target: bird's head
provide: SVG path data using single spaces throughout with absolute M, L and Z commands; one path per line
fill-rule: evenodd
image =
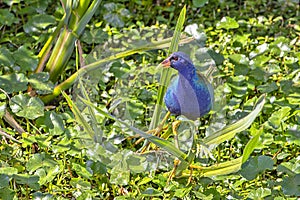
M 192 62 L 189 57 L 189 56 L 182 52 L 176 52 L 172 54 L 166 59 L 161 63 L 164 67 L 171 67 L 179 71 L 179 73 L 184 74 L 188 73 L 195 72 L 195 68 Z

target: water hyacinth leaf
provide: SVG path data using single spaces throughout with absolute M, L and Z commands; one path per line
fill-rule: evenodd
M 40 189 L 39 180 L 39 176 L 35 175 L 25 174 L 17 174 L 13 176 L 14 178 L 18 184 L 25 184 L 27 185 L 31 188 L 35 190 L 39 190 Z
M 72 171 L 73 169 L 76 173 L 78 175 L 84 178 L 89 179 L 91 178 L 92 174 L 84 167 L 78 164 L 74 163 L 72 165 Z
M 241 175 L 248 180 L 252 180 L 259 174 L 263 172 L 268 169 L 272 170 L 271 169 L 273 168 L 274 162 L 271 157 L 263 155 L 261 156 L 256 156 L 250 159 L 242 165 L 242 168 L 240 172 Z
M 14 73 L 12 74 L 4 75 L 0 76 L 0 88 L 2 89 L 9 94 L 16 92 L 18 92 L 25 91 L 27 88 L 28 81 L 24 74 L 19 73 L 19 74 Z
M 18 116 L 27 118 L 28 119 L 35 119 L 39 117 L 44 115 L 44 104 L 39 98 L 35 97 L 30 97 L 29 95 L 25 94 L 20 94 L 11 98 L 11 100 L 9 103 L 10 107 L 14 113 Z
M 88 44 L 96 44 L 100 43 L 105 40 L 106 40 L 108 36 L 106 32 L 105 32 L 101 29 L 94 29 L 92 30 L 86 30 L 83 34 L 81 38 L 81 42 L 82 41 Z
M 42 30 L 46 28 L 50 25 L 56 24 L 55 17 L 51 15 L 42 14 L 38 14 L 31 17 L 28 21 L 23 27 L 25 32 L 29 34 L 33 32 L 40 32 L 40 30 Z
M 39 154 L 35 154 L 30 158 L 26 164 L 26 169 L 31 173 L 37 170 L 37 169 L 47 167 L 45 168 L 51 167 L 49 168 L 56 166 L 57 164 L 57 162 L 47 154 L 43 153 Z
M 13 23 L 18 21 L 17 17 L 16 19 L 14 15 L 15 14 L 13 14 L 7 9 L 0 9 L 0 24 L 3 25 L 11 26 Z
M 271 195 L 271 189 L 267 188 L 257 188 L 257 189 L 252 191 L 249 195 L 248 198 L 253 199 L 263 199 L 268 196 Z
M 18 48 L 18 50 L 13 53 L 13 57 L 15 61 L 15 65 L 17 65 L 21 68 L 20 69 L 21 72 L 25 72 L 29 71 L 30 72 L 35 70 L 37 66 L 38 62 L 38 60 L 37 56 L 35 56 L 31 50 L 27 49 L 27 48 L 28 47 L 22 46 Z
M 52 182 L 52 181 L 56 176 L 58 174 L 61 172 L 60 167 L 59 165 L 56 165 L 46 169 L 42 168 L 38 169 L 34 174 L 34 175 L 38 175 L 40 177 L 39 182 L 40 185 L 43 185 L 47 183 Z
M 240 132 L 248 128 L 252 123 L 262 109 L 264 105 L 265 101 L 265 95 L 261 95 L 257 101 L 257 103 L 254 108 L 253 111 L 243 118 L 232 124 L 227 126 L 211 135 L 206 137 L 203 139 L 203 143 L 207 145 L 217 145 L 225 141 L 225 140 L 229 140 L 234 137 L 236 133 Z
M 281 185 L 283 192 L 285 195 L 300 196 L 300 174 L 295 174 L 297 175 L 286 177 L 284 177 L 282 182 Z
M 282 122 L 283 124 L 284 122 L 289 115 L 290 113 L 291 108 L 287 106 L 286 106 L 284 107 L 283 107 L 277 111 L 273 112 L 273 114 L 271 116 L 268 121 L 271 126 L 275 129 L 279 128 Z
M 2 199 L 14 199 L 16 191 L 15 193 L 15 191 L 8 188 L 8 187 L 4 187 L 0 189 L 0 195 Z
M 115 167 L 111 170 L 110 183 L 114 184 L 123 185 L 127 185 L 130 179 L 130 171 L 128 170 L 120 169 L 117 167 Z
M 231 29 L 235 29 L 239 27 L 239 25 L 236 21 L 235 19 L 228 17 L 223 17 L 220 22 L 217 23 L 216 28 L 219 29 L 224 29 L 228 30 Z
M 256 88 L 262 93 L 270 93 L 278 89 L 278 87 L 276 83 L 274 82 L 270 82 L 272 83 L 267 83 L 263 85 L 260 85 Z
M 4 174 L 0 174 L 0 181 L 1 179 L 0 184 L 0 188 L 7 187 L 9 186 L 10 177 L 8 175 Z
M 0 174 L 9 175 L 10 176 L 14 174 L 17 174 L 18 173 L 18 169 L 13 167 L 1 167 L 0 170 Z
M 193 7 L 200 8 L 198 7 L 203 7 L 208 1 L 209 0 L 195 0 L 191 1 L 193 2 Z
M 28 81 L 31 85 L 36 91 L 39 94 L 47 94 L 52 93 L 52 92 L 54 88 L 54 84 L 50 81 L 49 80 L 49 74 L 45 72 L 40 72 L 42 73 L 36 73 L 32 74 L 28 77 Z
M 162 191 L 160 191 L 154 188 L 148 188 L 144 190 L 141 195 L 145 197 L 151 197 L 158 196 L 162 196 L 164 192 Z
M 0 48 L 0 66 L 11 67 L 13 66 L 14 62 L 14 60 L 12 54 L 8 49 L 4 48 Z

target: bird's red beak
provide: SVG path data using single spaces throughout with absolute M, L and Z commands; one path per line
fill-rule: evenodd
M 171 66 L 171 63 L 169 58 L 165 59 L 161 64 L 165 67 L 163 68 L 167 68 Z

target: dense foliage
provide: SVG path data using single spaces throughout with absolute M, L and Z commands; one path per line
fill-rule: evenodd
M 300 45 L 299 4 L 297 0 L 259 1 L 178 0 L 174 1 L 103 1 L 97 9 L 90 13 L 91 20 L 81 20 L 81 8 L 71 13 L 57 1 L 47 0 L 12 1 L 3 0 L 0 6 L 0 97 L 1 133 L 0 172 L 0 198 L 5 199 L 141 199 L 145 198 L 160 199 L 296 199 L 300 194 L 300 84 L 299 49 Z M 202 170 L 194 170 L 190 181 L 188 173 L 183 173 L 169 181 L 168 178 L 172 170 L 174 157 L 151 144 L 151 150 L 142 156 L 134 153 L 142 148 L 143 142 L 135 145 L 138 139 L 132 129 L 104 115 L 100 111 L 106 111 L 140 130 L 147 131 L 151 122 L 156 102 L 161 69 L 157 67 L 167 54 L 165 43 L 148 51 L 125 55 L 126 50 L 143 47 L 154 40 L 162 41 L 172 36 L 180 13 L 185 4 L 187 9 L 184 27 L 197 27 L 198 41 L 179 47 L 189 49 L 194 58 L 206 58 L 196 63 L 201 70 L 207 70 L 206 61 L 218 68 L 214 74 L 217 104 L 214 111 L 195 124 L 184 120 L 178 130 L 183 150 L 188 150 L 183 144 L 190 144 L 191 129 L 196 129 L 199 146 L 205 135 L 237 121 L 253 110 L 255 102 L 262 94 L 266 94 L 266 102 L 260 114 L 248 129 L 211 150 L 199 148 L 195 160 L 206 166 L 238 158 L 254 143 L 255 150 L 237 173 L 208 176 Z M 52 64 L 47 65 L 42 61 L 45 44 L 62 21 L 61 28 L 65 30 L 65 40 L 52 38 L 59 43 L 66 40 L 70 43 L 62 43 L 69 51 L 63 52 L 67 61 L 58 72 L 52 74 Z M 79 58 L 83 57 L 87 65 L 98 59 L 105 59 L 114 54 L 124 52 L 120 59 L 103 62 L 98 69 L 83 75 L 74 85 L 62 84 L 67 94 L 73 98 L 74 106 L 59 92 L 53 95 L 53 89 L 76 73 L 84 64 Z M 91 108 L 80 100 L 80 96 L 84 96 L 102 109 L 91 113 Z M 256 136 L 260 137 L 255 143 L 247 142 Z M 45 61 L 54 49 L 45 53 Z M 176 119 L 173 115 L 168 122 L 169 125 Z M 74 1 L 72 5 L 76 9 L 78 1 Z M 55 58 L 60 58 L 62 54 L 53 54 Z M 80 121 L 86 122 L 89 126 L 84 126 Z M 65 6 L 72 1 L 63 1 Z M 167 112 L 164 106 L 161 113 Z M 39 68 L 45 65 L 45 71 Z M 80 112 L 74 113 L 74 107 Z M 82 4 L 80 8 L 89 7 Z

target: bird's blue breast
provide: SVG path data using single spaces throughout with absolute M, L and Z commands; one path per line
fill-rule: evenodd
M 183 76 L 179 74 L 171 84 L 168 89 L 165 96 L 164 100 L 167 107 L 170 112 L 177 115 L 183 115 L 192 120 L 195 120 L 200 117 L 206 114 L 211 110 L 213 98 L 213 93 L 210 85 L 203 77 L 199 77 L 196 73 L 192 78 L 188 80 Z

